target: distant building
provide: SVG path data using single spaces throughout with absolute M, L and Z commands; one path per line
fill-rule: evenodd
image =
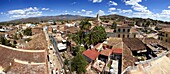
M 162 28 L 164 29 L 160 30 L 158 35 L 159 35 L 158 39 L 163 41 L 168 42 L 170 43 L 170 28 Z
M 126 21 L 125 19 L 124 24 L 130 25 L 128 26 L 132 26 L 136 23 L 135 22 L 127 20 Z
M 112 32 L 108 32 L 107 35 L 108 37 L 112 37 L 125 38 L 136 38 L 137 32 L 138 31 L 134 30 L 136 29 L 129 26 L 117 26 L 115 30 Z

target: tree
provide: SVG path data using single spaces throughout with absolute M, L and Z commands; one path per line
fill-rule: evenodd
M 67 59 L 65 59 L 64 62 L 65 65 L 69 65 L 69 60 Z
M 78 53 L 72 60 L 71 58 L 71 67 L 72 71 L 76 71 L 78 73 L 76 74 L 81 74 L 86 72 L 85 66 L 86 67 L 88 63 L 85 58 L 82 54 Z
M 114 21 L 111 27 L 111 29 L 116 29 L 117 25 L 116 21 L 115 23 Z
M 88 22 L 88 20 L 84 20 L 80 22 L 80 29 L 83 30 L 89 30 L 91 26 L 91 23 Z
M 81 53 L 86 50 L 83 46 L 78 45 L 74 47 L 73 46 L 73 51 L 76 55 L 76 53 Z
M 101 42 L 105 40 L 106 38 L 106 32 L 104 28 L 105 27 L 99 26 L 95 26 L 91 31 L 87 32 L 85 32 L 81 30 L 77 32 L 77 33 L 72 35 L 72 40 L 76 42 L 76 44 L 80 45 L 81 44 L 87 45 L 88 46 L 92 44 L 94 45 L 95 44 L 99 42 Z
M 20 39 L 24 38 L 23 37 L 23 36 L 20 32 L 19 35 Z
M 105 40 L 107 35 L 105 30 L 104 27 L 100 26 L 96 26 L 92 29 L 91 36 L 92 37 L 90 37 L 93 42 L 92 41 L 92 45 L 94 43 L 95 44 L 99 42 L 101 42 Z
M 17 33 L 14 34 L 14 39 L 18 40 Z
M 26 28 L 24 31 L 24 35 L 31 36 L 32 36 L 32 29 L 30 28 Z
M 0 41 L 2 45 L 11 46 L 12 46 L 12 45 L 9 40 L 8 40 L 4 37 L 1 36 Z

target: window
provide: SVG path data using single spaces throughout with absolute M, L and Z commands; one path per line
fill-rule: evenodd
M 160 40 L 160 37 L 158 37 L 158 40 Z
M 128 29 L 128 32 L 130 32 L 130 29 Z
M 120 37 L 120 34 L 118 34 L 118 37 Z
M 113 31 L 116 32 L 116 30 Z
M 165 41 L 166 42 L 168 42 L 167 38 Z
M 118 29 L 118 32 L 120 32 L 120 29 Z
M 134 35 L 134 39 L 136 36 L 137 35 Z
M 125 32 L 125 29 L 123 29 L 123 32 Z
M 123 33 L 123 38 L 125 38 L 125 35 Z
M 166 37 L 168 37 L 168 34 L 166 34 Z

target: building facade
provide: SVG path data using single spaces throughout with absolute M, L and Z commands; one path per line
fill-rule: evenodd
M 136 38 L 136 35 L 137 33 L 132 32 L 132 28 L 129 26 L 117 26 L 115 30 L 111 33 L 107 33 L 108 38 L 109 37 L 113 37 L 124 38 Z
M 159 35 L 158 39 L 163 41 L 168 42 L 170 43 L 170 28 L 162 28 L 164 29 L 160 30 L 158 35 Z

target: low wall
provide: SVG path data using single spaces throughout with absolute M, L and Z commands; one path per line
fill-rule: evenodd
M 2 45 L 0 43 L 0 47 L 8 48 L 9 49 L 17 51 L 26 52 L 45 52 L 45 50 L 31 50 L 21 49 L 13 48 L 8 46 Z

